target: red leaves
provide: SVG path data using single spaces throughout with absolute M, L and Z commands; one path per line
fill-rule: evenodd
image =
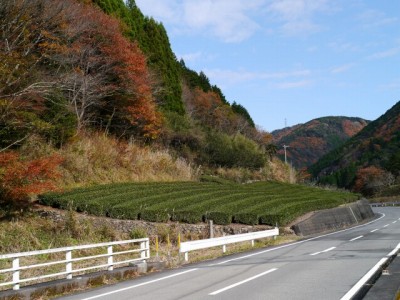
M 394 178 L 392 174 L 378 167 L 374 166 L 370 166 L 358 170 L 354 187 L 354 191 L 360 192 L 367 196 L 371 196 L 380 190 L 384 187 L 393 184 Z
M 60 175 L 57 168 L 64 159 L 58 155 L 54 155 L 38 159 L 27 161 L 21 159 L 17 153 L 13 152 L 0 153 L 0 176 L 1 202 L 12 204 L 16 206 L 20 206 L 28 204 L 30 195 L 52 190 L 57 190 L 53 180 L 60 177 Z
M 89 69 L 90 74 L 97 74 L 97 78 L 99 72 L 104 72 L 107 78 L 105 82 L 96 88 L 110 88 L 108 92 L 114 99 L 114 107 L 118 110 L 120 115 L 136 127 L 138 133 L 148 138 L 156 138 L 159 133 L 161 122 L 161 115 L 156 111 L 156 106 L 153 100 L 151 83 L 147 65 L 146 58 L 137 45 L 123 36 L 121 25 L 119 21 L 90 6 L 84 6 L 78 14 L 78 20 L 84 20 L 80 27 L 84 28 L 81 36 L 72 46 L 75 52 L 87 51 L 90 47 L 91 58 L 98 61 L 90 66 L 96 65 L 97 67 Z M 79 31 L 79 27 L 75 31 Z

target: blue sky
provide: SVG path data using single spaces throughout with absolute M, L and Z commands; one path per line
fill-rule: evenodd
M 220 87 L 229 102 L 235 101 L 246 107 L 257 125 L 268 131 L 284 128 L 286 118 L 288 126 L 306 122 L 314 118 L 326 116 L 351 116 L 374 120 L 391 108 L 400 98 L 400 0 L 135 0 L 144 14 L 162 22 L 167 30 L 172 48 L 178 58 L 183 58 L 187 66 L 198 72 L 203 71 L 212 83 Z

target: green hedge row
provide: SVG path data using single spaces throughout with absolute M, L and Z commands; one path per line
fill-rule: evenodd
M 216 224 L 226 225 L 232 222 L 253 225 L 257 224 L 284 225 L 301 215 L 310 211 L 333 207 L 356 200 L 359 196 L 349 193 L 328 191 L 305 186 L 285 184 L 274 182 L 260 182 L 249 184 L 238 184 L 222 182 L 192 182 L 115 184 L 91 187 L 87 189 L 81 188 L 63 193 L 47 193 L 39 197 L 40 203 L 62 209 L 70 209 L 95 215 L 123 219 L 140 219 L 155 222 L 166 222 L 170 220 L 175 222 L 194 223 L 211 220 Z

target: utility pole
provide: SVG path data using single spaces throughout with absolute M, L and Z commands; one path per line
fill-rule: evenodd
M 287 164 L 287 153 L 286 149 L 290 147 L 291 146 L 283 145 L 284 151 L 285 160 L 285 164 Z

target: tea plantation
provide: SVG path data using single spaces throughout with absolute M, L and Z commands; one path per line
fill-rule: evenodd
M 77 211 L 99 216 L 104 216 L 121 219 L 137 219 L 154 222 L 161 222 L 176 221 L 190 223 L 197 223 L 211 219 L 217 224 L 228 224 L 232 222 L 253 225 L 257 224 L 284 225 L 304 214 L 311 211 L 335 207 L 358 199 L 358 195 L 345 192 L 331 191 L 299 185 L 294 185 L 275 182 L 259 182 L 247 184 L 238 184 L 222 182 L 174 182 L 172 183 L 130 183 L 101 185 L 88 188 L 80 188 L 62 193 L 50 193 L 39 196 L 39 200 L 41 204 L 63 209 L 72 209 Z

